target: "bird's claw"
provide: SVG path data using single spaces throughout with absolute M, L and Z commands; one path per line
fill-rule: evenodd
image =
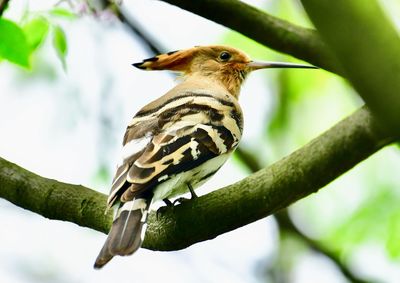
M 190 199 L 182 197 L 179 198 L 173 201 L 172 204 L 175 205 L 176 203 L 180 203 L 181 204 L 195 199 L 198 198 L 198 197 L 194 191 L 193 187 L 189 184 L 187 184 L 189 191 L 191 195 L 191 198 Z
M 171 202 L 168 198 L 164 198 L 163 200 L 167 207 L 173 207 L 174 206 L 173 202 Z
M 179 204 L 183 204 L 184 203 L 195 199 L 199 197 L 195 194 L 194 190 L 190 184 L 189 184 L 187 185 L 190 193 L 191 193 L 191 197 L 190 199 L 182 197 L 175 199 L 172 203 L 168 198 L 164 198 L 163 200 L 166 205 L 159 208 L 158 209 L 156 212 L 156 217 L 158 221 L 158 216 L 168 209 L 170 208 L 174 208 L 177 203 Z
M 189 199 L 187 198 L 181 197 L 177 199 L 175 199 L 172 203 L 175 207 L 176 202 L 177 203 L 181 204 L 192 200 L 194 198 Z

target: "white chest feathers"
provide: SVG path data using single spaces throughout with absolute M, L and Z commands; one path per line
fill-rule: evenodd
M 188 171 L 182 172 L 176 175 L 170 176 L 170 178 L 164 182 L 158 185 L 154 191 L 153 201 L 161 200 L 166 198 L 170 198 L 188 192 L 188 184 L 190 184 L 194 189 L 198 187 L 208 180 L 225 162 L 230 154 L 222 154 L 205 162 L 198 166 Z M 163 180 L 161 176 L 159 180 Z M 163 177 L 168 179 L 168 176 Z

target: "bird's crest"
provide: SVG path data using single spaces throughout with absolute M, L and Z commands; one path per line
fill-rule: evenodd
M 180 71 L 184 71 L 188 67 L 189 63 L 193 56 L 194 50 L 191 49 L 187 50 L 179 50 L 161 54 L 144 60 L 142 62 L 131 64 L 139 69 L 148 70 L 163 70 Z

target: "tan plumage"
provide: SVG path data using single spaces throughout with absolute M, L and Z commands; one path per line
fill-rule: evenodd
M 243 123 L 242 111 L 237 101 L 242 83 L 249 72 L 261 68 L 287 67 L 298 68 L 314 68 L 310 66 L 271 62 L 259 63 L 252 61 L 242 51 L 226 46 L 200 46 L 189 49 L 162 54 L 132 65 L 143 70 L 169 70 L 179 72 L 183 75 L 183 81 L 163 96 L 143 107 L 133 118 L 126 131 L 123 142 L 123 155 L 115 175 L 108 201 L 108 207 L 115 206 L 117 213 L 108 237 L 95 263 L 95 268 L 100 268 L 116 255 L 130 255 L 141 246 L 143 229 L 151 203 L 157 200 L 167 199 L 186 192 L 201 185 L 219 169 L 237 146 L 242 135 Z

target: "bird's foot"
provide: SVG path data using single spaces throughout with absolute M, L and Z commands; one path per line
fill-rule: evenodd
M 166 207 L 173 207 L 174 206 L 172 202 L 167 198 L 164 198 L 163 200 L 166 205 Z
M 198 197 L 194 191 L 193 187 L 189 184 L 187 184 L 189 190 L 191 194 L 191 198 L 190 199 L 182 197 L 181 197 L 177 199 L 172 202 L 167 198 L 164 198 L 163 200 L 166 205 L 161 207 L 157 210 L 156 214 L 157 220 L 160 213 L 161 214 L 165 211 L 170 208 L 174 208 L 174 207 L 177 203 L 181 204 L 195 199 L 198 198 Z
M 198 198 L 198 197 L 195 192 L 193 188 L 190 184 L 187 184 L 189 190 L 191 194 L 191 200 Z
M 188 199 L 190 198 L 179 197 L 181 198 L 176 199 L 172 202 L 175 207 L 176 202 L 177 203 L 181 204 L 187 202 L 188 202 L 192 200 L 192 198 Z
M 174 200 L 172 204 L 175 205 L 177 203 L 181 203 L 181 204 L 195 199 L 198 198 L 198 197 L 194 191 L 193 187 L 189 184 L 187 184 L 189 190 L 191 194 L 191 198 L 190 199 L 181 197 L 182 198 L 179 198 L 175 200 Z

